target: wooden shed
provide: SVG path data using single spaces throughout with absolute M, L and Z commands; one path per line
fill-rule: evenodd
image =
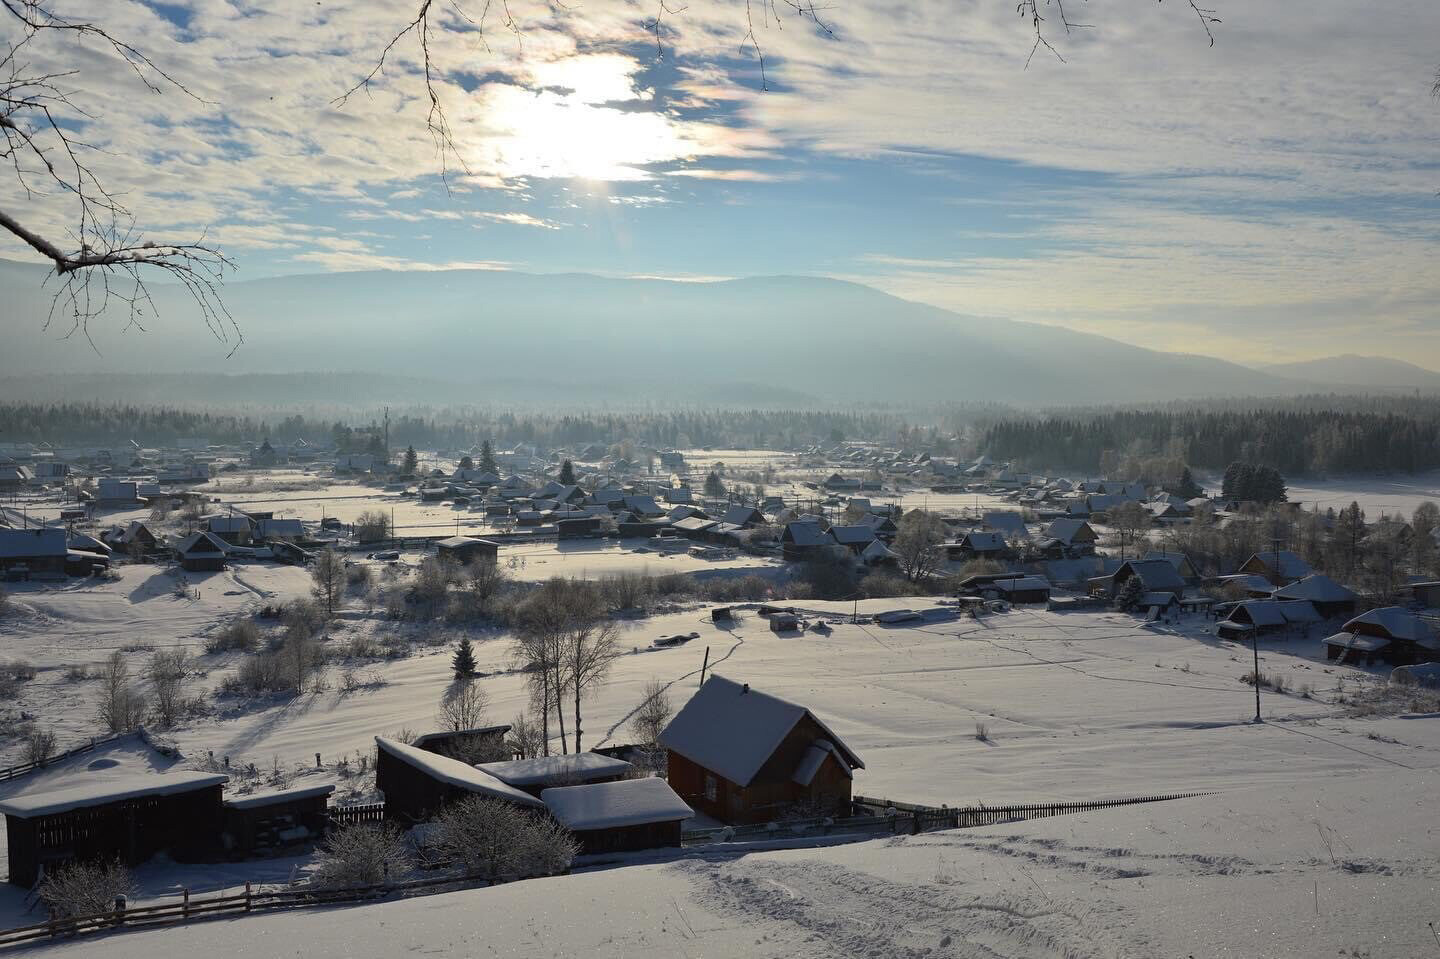
M 499 545 L 493 541 L 465 536 L 456 536 L 436 541 L 435 545 L 438 556 L 450 559 L 460 565 L 466 565 L 475 561 L 494 563 L 498 560 Z
M 540 796 L 556 820 L 573 834 L 580 844 L 582 854 L 612 853 L 681 846 L 683 821 L 693 816 L 694 812 L 663 779 L 652 777 L 545 789 Z
M 557 787 L 610 782 L 623 779 L 634 773 L 636 767 L 622 759 L 594 752 L 546 756 L 517 760 L 477 764 L 476 768 L 491 775 L 504 782 L 540 799 L 542 791 Z
M 854 770 L 865 767 L 859 757 L 806 708 L 715 675 L 690 699 L 661 734 L 660 743 L 668 753 L 668 781 L 677 794 L 693 808 L 725 823 L 739 824 L 772 821 L 796 809 L 818 815 L 849 816 Z
M 232 857 L 243 858 L 280 853 L 315 841 L 323 837 L 327 825 L 328 799 L 335 787 L 332 783 L 317 786 L 259 793 L 235 797 L 224 802 L 224 822 L 222 840 L 225 849 Z
M 555 520 L 558 539 L 589 538 L 601 536 L 603 532 L 603 525 L 600 517 L 592 515 L 586 515 Z
M 33 886 L 45 870 L 73 861 L 118 861 L 135 866 L 162 852 L 181 862 L 201 859 L 218 849 L 222 818 L 222 788 L 228 776 L 189 770 L 167 769 L 161 771 L 123 755 L 81 755 L 60 776 L 38 776 L 32 787 L 8 793 L 0 802 L 0 811 L 6 818 L 10 883 L 27 889 Z
M 376 786 L 385 796 L 385 819 L 403 826 L 429 820 L 447 804 L 474 795 L 512 803 L 526 808 L 543 809 L 545 805 L 540 800 L 492 776 L 458 760 L 383 737 L 377 737 Z

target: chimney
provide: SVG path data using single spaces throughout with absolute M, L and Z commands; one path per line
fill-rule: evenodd
M 748 683 L 744 683 L 742 689 L 742 694 L 749 692 L 749 687 Z

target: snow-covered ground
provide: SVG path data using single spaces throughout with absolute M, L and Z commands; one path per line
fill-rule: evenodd
M 1415 507 L 1425 500 L 1440 502 L 1440 471 L 1428 473 L 1382 477 L 1337 477 L 1326 480 L 1297 480 L 1287 483 L 1290 500 L 1301 503 L 1307 510 L 1317 505 L 1322 512 L 1331 507 L 1337 511 L 1357 501 L 1370 519 L 1378 519 L 1381 514 L 1403 513 L 1407 517 L 1413 514 Z
M 1432 825 L 1438 805 L 1433 774 L 1388 772 L 1383 787 L 1368 777 L 1331 778 L 1298 788 L 1250 787 L 1208 797 L 977 829 L 888 838 L 827 848 L 762 852 L 726 851 L 397 902 L 231 919 L 165 930 L 98 937 L 60 946 L 67 956 L 130 959 L 199 954 L 216 959 L 262 955 L 381 959 L 414 953 L 454 956 L 745 957 L 930 957 L 1056 959 L 1191 957 L 1412 959 L 1435 953 L 1432 930 L 1440 845 Z

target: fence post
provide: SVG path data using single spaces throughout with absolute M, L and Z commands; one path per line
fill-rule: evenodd
M 188 920 L 190 913 L 190 892 L 187 886 L 183 891 L 183 898 L 182 913 L 184 918 Z
M 127 905 L 127 899 L 124 893 L 116 896 L 114 901 L 113 924 L 118 927 L 124 924 Z
M 249 914 L 252 910 L 252 887 L 251 882 L 247 880 L 245 884 L 245 912 Z

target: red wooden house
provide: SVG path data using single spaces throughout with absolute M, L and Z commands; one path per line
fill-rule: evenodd
M 679 797 L 697 811 L 729 824 L 767 822 L 797 810 L 817 815 L 849 816 L 854 769 L 865 768 L 860 758 L 806 708 L 716 675 L 711 677 L 671 721 L 659 739 L 668 752 L 668 781 Z

